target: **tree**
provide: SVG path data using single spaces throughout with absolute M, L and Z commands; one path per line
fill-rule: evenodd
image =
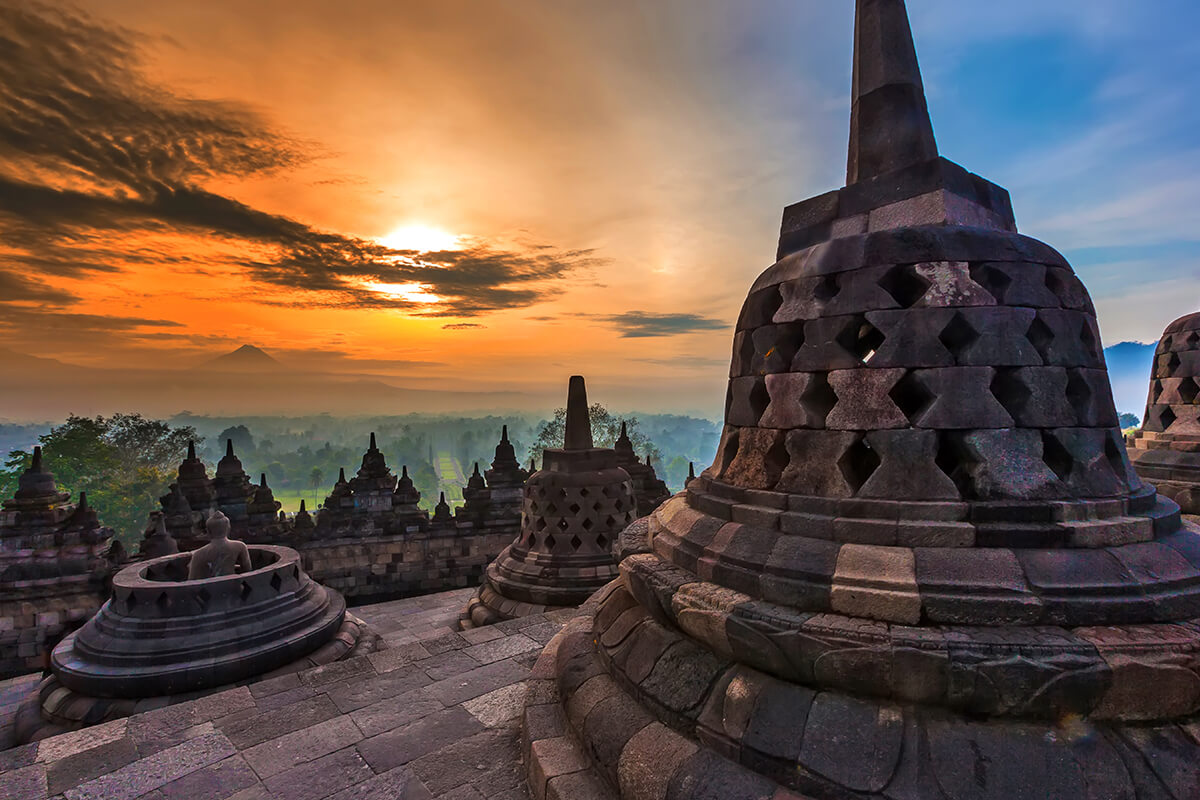
M 309 477 L 309 482 L 315 496 L 323 484 L 324 478 L 324 472 L 318 467 L 313 467 L 310 472 Z
M 618 418 L 613 416 L 601 403 L 595 403 L 588 407 L 595 447 L 612 448 L 619 436 L 622 421 L 626 424 L 627 433 L 638 456 L 644 458 L 648 453 L 654 460 L 661 460 L 661 453 L 656 445 L 644 434 L 639 430 L 639 420 L 635 417 Z M 542 421 L 528 455 L 540 459 L 542 451 L 549 448 L 562 448 L 564 444 L 566 412 L 566 408 L 560 408 L 555 411 L 552 419 Z
M 225 429 L 219 435 L 217 444 L 220 452 L 223 456 L 226 440 L 232 439 L 235 451 L 244 454 L 252 453 L 256 450 L 253 437 L 247 426 L 240 424 Z
M 142 531 L 147 513 L 158 506 L 158 498 L 166 492 L 190 440 L 200 441 L 194 428 L 188 426 L 174 427 L 163 421 L 146 419 L 139 414 L 116 414 L 107 418 L 100 416 L 93 418 L 74 416 L 39 438 L 46 469 L 53 473 L 61 490 L 70 492 L 76 500 L 79 492 L 87 491 L 89 503 L 97 510 L 103 523 L 114 528 L 127 545 L 135 544 Z M 19 450 L 10 452 L 0 482 L 5 488 L 5 497 L 10 496 L 21 473 L 31 464 L 31 454 Z
M 1136 415 L 1129 413 L 1122 413 L 1119 417 L 1119 425 L 1122 430 L 1128 430 L 1133 428 L 1137 428 L 1141 425 L 1140 420 Z
M 283 485 L 287 483 L 285 467 L 278 461 L 274 461 L 266 466 L 265 471 L 269 477 L 271 482 L 276 485 Z

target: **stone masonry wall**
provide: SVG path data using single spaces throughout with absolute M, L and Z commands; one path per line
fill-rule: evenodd
M 349 538 L 305 541 L 291 544 L 303 555 L 304 568 L 317 582 L 341 592 L 351 606 L 478 585 L 488 564 L 516 537 L 517 529 L 511 526 L 497 527 L 478 534 L 472 532 L 470 526 L 459 525 L 455 528 L 368 538 Z
M 43 666 L 43 652 L 71 630 L 77 628 L 98 611 L 106 593 L 95 580 L 86 575 L 73 578 L 57 578 L 51 581 L 19 581 L 0 590 L 0 679 L 41 670 Z

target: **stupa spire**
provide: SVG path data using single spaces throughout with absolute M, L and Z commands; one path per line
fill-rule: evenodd
M 188 444 L 187 457 L 188 460 L 195 460 L 196 458 L 195 442 L 190 440 L 189 440 Z
M 570 380 L 565 425 L 564 450 L 581 450 L 594 448 L 594 443 L 588 410 L 588 405 L 584 376 L 572 376 Z
M 904 0 L 856 0 L 852 108 L 847 177 L 847 186 L 905 167 L 936 158 L 938 153 L 910 25 Z

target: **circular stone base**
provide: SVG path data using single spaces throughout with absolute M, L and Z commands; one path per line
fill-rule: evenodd
M 509 620 L 572 607 L 528 603 L 507 598 L 500 594 L 485 580 L 469 601 L 460 618 L 459 623 L 460 630 L 467 630 L 486 626 Z
M 633 800 L 742 798 L 757 800 L 844 800 L 848 798 L 1018 800 L 1030 797 L 1194 799 L 1200 776 L 1200 717 L 1159 724 L 1108 724 L 1066 714 L 1059 720 L 991 720 L 928 706 L 895 703 L 809 687 L 775 678 L 716 655 L 644 614 L 618 580 L 597 595 L 598 610 L 580 614 L 549 644 L 531 676 L 524 715 L 523 741 L 534 795 L 567 799 L 587 783 L 601 790 L 596 795 Z
M 381 637 L 361 620 L 348 613 L 338 631 L 331 640 L 307 656 L 252 679 L 185 694 L 140 698 L 100 698 L 87 696 L 67 688 L 53 675 L 42 680 L 36 689 L 18 710 L 15 735 L 17 743 L 25 743 L 167 706 L 185 702 L 230 689 L 364 655 L 387 648 Z

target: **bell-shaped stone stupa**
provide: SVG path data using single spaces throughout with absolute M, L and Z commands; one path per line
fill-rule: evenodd
M 1200 781 L 1200 534 L 1131 469 L 1118 425 L 1091 300 L 1065 259 L 1048 245 L 1017 234 L 1006 191 L 938 156 L 903 0 L 858 0 L 848 186 L 786 209 L 777 261 L 754 282 L 736 327 L 724 433 L 715 463 L 651 516 L 643 534 L 622 536 L 620 576 L 548 647 L 534 674 L 525 719 L 531 781 L 545 781 L 573 753 L 596 795 L 656 800 L 666 797 L 961 799 L 1195 797 Z
M 469 603 L 461 623 L 465 627 L 475 627 L 558 608 L 578 605 L 617 574 L 612 548 L 620 532 L 636 518 L 636 503 L 629 474 L 619 467 L 614 449 L 594 447 L 584 379 L 578 375 L 570 379 L 563 449 L 545 449 L 542 469 L 529 477 L 525 487 L 521 534 L 488 568 L 484 583 Z
M 1142 478 L 1154 484 L 1158 492 L 1175 500 L 1186 514 L 1200 515 L 1200 313 L 1186 316 L 1168 326 L 1156 351 L 1143 427 L 1129 438 L 1130 453 L 1135 469 Z

